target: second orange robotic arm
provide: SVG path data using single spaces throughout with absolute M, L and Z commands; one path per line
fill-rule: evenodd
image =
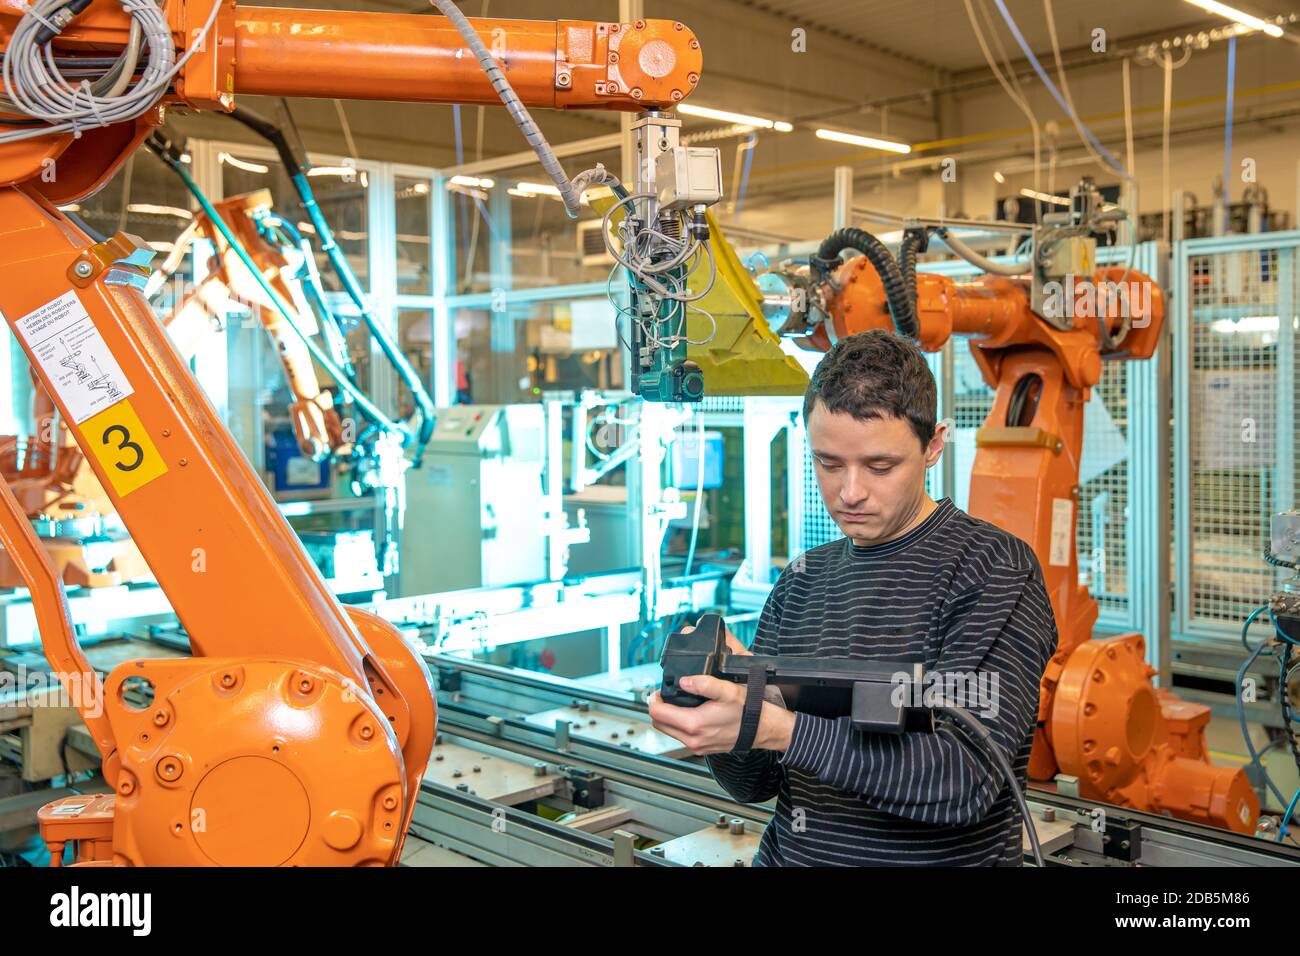
M 916 274 L 915 307 L 919 344 L 928 351 L 939 350 L 954 333 L 966 337 L 987 384 L 996 391 L 993 406 L 978 433 L 969 489 L 969 512 L 1029 542 L 1039 559 L 1059 630 L 1058 647 L 1041 682 L 1039 719 L 1029 769 L 1030 778 L 1046 782 L 1061 772 L 1077 776 L 1081 795 L 1251 834 L 1260 807 L 1242 769 L 1209 762 L 1203 737 L 1210 710 L 1151 686 L 1143 636 L 1134 633 L 1103 640 L 1092 639 L 1099 607 L 1080 577 L 1075 539 L 1086 403 L 1102 376 L 1103 339 L 1115 340 L 1121 324 L 1119 304 L 1130 309 L 1121 358 L 1146 359 L 1154 353 L 1164 323 L 1164 296 L 1156 283 L 1144 274 L 1113 266 L 1064 284 L 1072 301 L 1066 329 L 1047 322 L 1031 309 L 1029 279 L 987 275 L 965 282 L 934 274 Z M 829 281 L 813 290 L 824 317 L 804 342 L 823 351 L 842 338 L 871 329 L 894 327 L 884 284 L 865 254 L 838 266 Z M 1118 290 L 1123 283 L 1123 299 L 1102 299 L 1098 290 Z

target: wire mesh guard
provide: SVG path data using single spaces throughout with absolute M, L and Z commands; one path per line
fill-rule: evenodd
M 1191 337 L 1187 422 L 1173 424 L 1190 429 L 1189 526 L 1186 609 L 1190 624 L 1234 631 L 1252 610 L 1264 603 L 1283 575 L 1260 560 L 1272 512 L 1294 506 L 1296 492 L 1290 432 L 1297 387 L 1294 373 L 1296 308 L 1300 285 L 1297 281 L 1297 251 L 1294 247 L 1220 252 L 1189 256 L 1187 268 Z

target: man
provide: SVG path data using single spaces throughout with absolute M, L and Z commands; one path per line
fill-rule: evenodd
M 892 333 L 872 330 L 840 341 L 818 365 L 804 399 L 805 423 L 822 498 L 845 538 L 811 549 L 782 572 L 760 616 L 752 651 L 767 655 L 918 660 L 956 686 L 992 691 L 965 705 L 987 726 L 1024 787 L 1038 708 L 1040 679 L 1058 641 L 1054 619 L 1036 556 L 1025 542 L 956 508 L 948 498 L 936 503 L 925 491 L 925 473 L 941 457 L 947 429 L 936 421 L 936 384 L 918 347 Z M 682 680 L 682 689 L 710 699 L 696 708 L 674 707 L 653 694 L 649 710 L 655 726 L 706 757 L 715 778 L 737 800 L 750 803 L 776 798 L 776 811 L 755 857 L 757 865 L 1019 865 L 1022 859 L 1020 822 L 1012 794 L 994 765 L 959 729 L 940 716 L 936 734 L 870 734 L 854 731 L 849 720 L 788 711 L 768 692 L 751 749 L 736 752 L 746 688 L 701 675 Z M 747 653 L 731 634 L 727 637 L 733 652 Z

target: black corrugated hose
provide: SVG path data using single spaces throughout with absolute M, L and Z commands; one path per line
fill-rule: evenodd
M 923 227 L 907 229 L 900 244 L 899 261 L 900 270 L 908 289 L 910 300 L 915 311 L 917 300 L 916 267 L 918 255 L 928 250 L 928 230 Z
M 896 331 L 901 335 L 914 340 L 919 337 L 919 326 L 915 310 L 915 296 L 914 277 L 910 287 L 898 262 L 890 252 L 876 237 L 862 229 L 847 227 L 834 232 L 823 241 L 818 250 L 815 263 L 825 274 L 834 268 L 842 252 L 848 249 L 856 250 L 865 256 L 881 278 Z M 911 257 L 915 264 L 915 253 Z

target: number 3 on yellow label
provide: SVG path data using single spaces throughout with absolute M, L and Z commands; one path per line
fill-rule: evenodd
M 167 472 L 167 467 L 152 440 L 128 400 L 123 400 L 82 423 L 80 428 L 91 451 L 105 472 L 113 488 L 119 496 L 125 496 Z

